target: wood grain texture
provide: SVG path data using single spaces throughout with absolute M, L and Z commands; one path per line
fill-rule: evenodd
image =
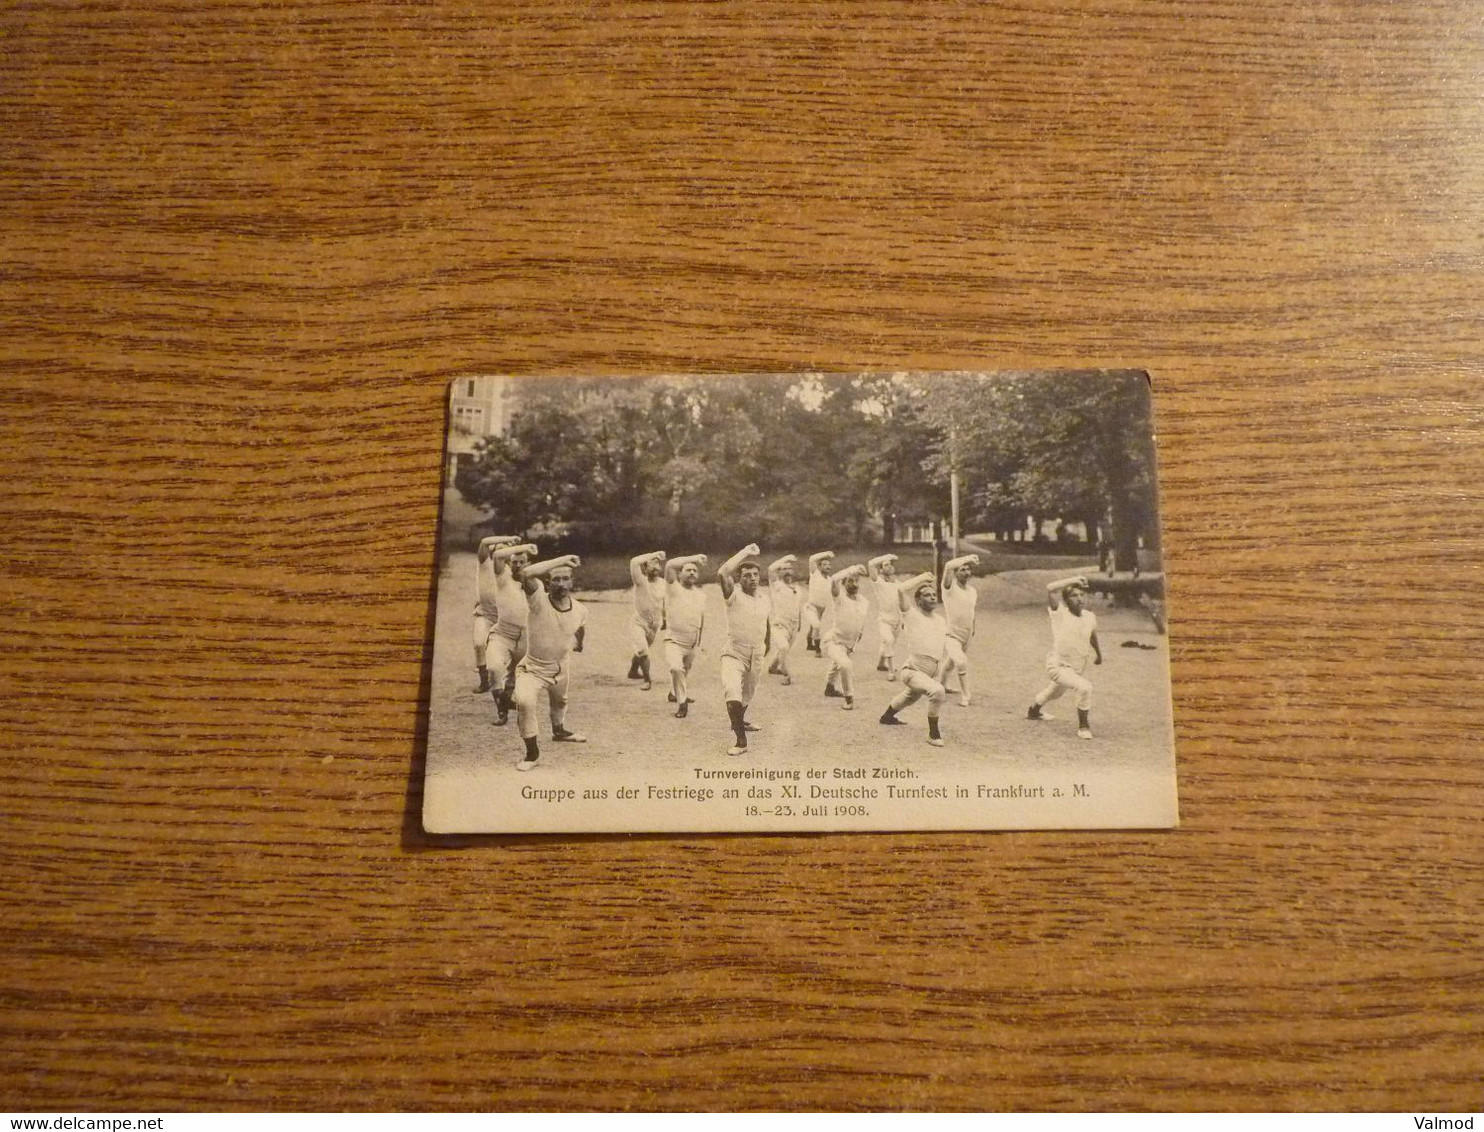
M 0 469 L 4 823 L 0 828 L 0 1107 L 45 1110 L 219 1108 L 1475 1108 L 1484 1102 L 1484 836 L 1480 742 L 1484 488 L 1484 27 L 1474 0 L 896 3 L 196 3 L 33 0 L 0 9 L 7 64 L 0 90 Z M 1061 366 L 1147 366 L 1157 379 L 1183 827 L 1170 833 L 426 839 L 417 830 L 445 381 L 464 374 Z

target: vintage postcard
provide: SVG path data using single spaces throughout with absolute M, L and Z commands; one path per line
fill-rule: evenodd
M 424 800 L 424 827 L 432 833 L 713 832 L 1168 828 L 1178 819 L 1150 380 L 1142 371 L 796 374 L 629 378 L 466 376 L 451 384 Z

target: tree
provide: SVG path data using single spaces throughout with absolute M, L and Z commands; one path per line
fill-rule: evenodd
M 862 399 L 858 405 L 863 422 L 851 456 L 850 475 L 869 506 L 881 516 L 883 545 L 894 543 L 897 517 L 915 515 L 940 516 L 948 510 L 950 502 L 947 478 L 932 463 L 943 442 L 941 431 L 927 420 L 927 399 L 921 387 L 889 375 L 870 375 L 859 380 Z
M 898 516 L 941 516 L 948 509 L 949 468 L 958 468 L 970 513 L 1002 530 L 1023 523 L 1027 515 L 1084 520 L 1092 531 L 1110 517 L 1121 566 L 1128 568 L 1138 536 L 1155 537 L 1147 387 L 1141 374 L 1043 375 L 800 375 L 792 380 L 764 377 L 533 380 L 523 385 L 509 436 L 488 438 L 455 476 L 463 497 L 499 517 L 502 526 L 526 533 L 545 524 L 566 523 L 573 538 L 598 549 L 730 541 L 742 533 L 769 543 L 864 543 L 877 515 L 885 542 L 893 542 Z
M 524 407 L 514 418 L 509 436 L 490 436 L 479 443 L 473 460 L 461 465 L 455 476 L 455 486 L 466 499 L 490 511 L 512 533 L 527 533 L 539 525 L 560 521 L 588 508 L 592 492 L 585 445 L 573 441 L 581 432 L 577 417 L 569 410 L 544 401 Z
M 981 487 L 982 497 L 995 507 L 1019 506 L 1035 516 L 1081 519 L 1090 533 L 1105 523 L 1110 526 L 1116 569 L 1133 569 L 1141 535 L 1152 544 L 1158 536 L 1147 376 L 1130 370 L 1046 373 L 973 376 L 925 384 L 927 419 L 937 425 L 946 439 L 934 458 L 944 473 L 951 458 Z

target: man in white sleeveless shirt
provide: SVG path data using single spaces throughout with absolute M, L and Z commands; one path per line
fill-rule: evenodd
M 1047 587 L 1048 608 L 1052 632 L 1052 647 L 1045 664 L 1051 681 L 1035 698 L 1027 713 L 1027 718 L 1038 721 L 1052 718 L 1041 710 L 1044 705 L 1071 690 L 1077 692 L 1078 738 L 1090 740 L 1093 736 L 1090 726 L 1092 685 L 1083 674 L 1090 658 L 1095 665 L 1102 665 L 1103 659 L 1096 632 L 1097 618 L 1083 604 L 1087 590 L 1087 579 L 1081 576 L 1050 583 Z
M 630 563 L 633 609 L 628 631 L 632 654 L 628 679 L 642 679 L 642 689 L 648 691 L 652 686 L 650 659 L 650 649 L 654 644 L 663 624 L 666 586 L 663 576 L 664 551 L 656 551 L 633 557 Z
M 797 558 L 790 553 L 774 561 L 768 568 L 771 609 L 769 622 L 770 642 L 767 671 L 781 676 L 784 686 L 792 684 L 789 655 L 793 642 L 800 628 L 802 602 L 798 587 L 793 581 L 793 571 Z
M 821 631 L 823 618 L 831 598 L 830 576 L 835 555 L 833 551 L 816 552 L 810 556 L 807 598 L 802 611 L 802 625 L 806 635 L 806 650 L 821 656 Z
M 902 614 L 899 602 L 898 580 L 895 573 L 895 566 L 898 556 L 890 553 L 872 558 L 866 565 L 874 588 L 878 614 L 878 656 L 877 671 L 886 671 L 889 682 L 897 679 L 895 648 L 902 622 Z
M 504 546 L 491 552 L 498 616 L 487 650 L 487 662 L 491 670 L 491 691 L 497 707 L 497 724 L 506 725 L 513 706 L 514 666 L 525 654 L 525 637 L 528 615 L 526 598 L 520 580 L 523 568 L 539 550 L 533 543 Z
M 835 575 L 832 580 L 833 617 L 822 638 L 824 654 L 831 662 L 831 669 L 826 683 L 825 694 L 830 696 L 832 685 L 844 699 L 843 710 L 854 710 L 853 653 L 863 634 L 869 612 L 869 604 L 859 591 L 862 577 L 867 573 L 866 565 L 853 565 Z
M 474 650 L 479 683 L 474 693 L 481 694 L 490 691 L 491 685 L 487 662 L 487 649 L 498 619 L 497 589 L 492 553 L 496 548 L 520 543 L 519 535 L 494 535 L 481 539 L 477 548 L 476 578 L 477 596 L 474 611 Z
M 902 725 L 896 714 L 924 696 L 928 699 L 928 744 L 940 747 L 944 745 L 940 729 L 940 713 L 947 694 L 938 679 L 944 662 L 948 629 L 946 619 L 938 604 L 933 575 L 927 571 L 903 583 L 899 586 L 899 602 L 903 612 L 903 630 L 899 643 L 907 658 L 900 671 L 905 688 L 889 705 L 880 718 L 881 724 Z
M 525 757 L 516 767 L 523 772 L 534 769 L 540 758 L 537 717 L 539 701 L 544 691 L 548 704 L 554 742 L 583 743 L 587 738 L 566 728 L 565 720 L 570 688 L 569 652 L 582 650 L 585 631 L 585 609 L 572 595 L 573 571 L 581 563 L 577 555 L 568 555 L 525 566 L 521 576 L 528 613 L 526 655 L 517 663 L 514 696 L 518 727 L 525 746 Z
M 747 732 L 759 730 L 745 721 L 745 714 L 755 691 L 758 677 L 767 650 L 770 602 L 759 590 L 760 567 L 747 559 L 760 553 L 758 546 L 754 542 L 721 564 L 717 572 L 726 609 L 727 629 L 726 645 L 721 655 L 720 670 L 724 701 L 735 741 L 727 753 L 734 756 L 745 754 L 748 746 Z
M 705 594 L 699 583 L 699 570 L 707 561 L 707 555 L 699 554 L 668 560 L 665 565 L 666 589 L 665 627 L 663 634 L 666 660 L 670 670 L 671 684 L 670 700 L 677 705 L 676 718 L 686 718 L 691 700 L 688 696 L 687 680 L 700 646 L 705 616 Z
M 942 602 L 948 625 L 946 644 L 948 664 L 944 677 L 945 688 L 950 677 L 956 676 L 959 682 L 960 706 L 967 707 L 972 703 L 969 689 L 967 649 L 973 637 L 976 623 L 978 592 L 972 581 L 972 567 L 978 565 L 980 560 L 976 553 L 952 559 L 945 564 L 942 581 Z

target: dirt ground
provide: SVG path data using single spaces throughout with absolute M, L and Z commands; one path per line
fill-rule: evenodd
M 877 717 L 901 687 L 876 670 L 877 644 L 873 623 L 856 651 L 856 711 L 822 695 L 829 664 L 794 644 L 792 687 L 764 675 L 747 718 L 759 726 L 746 756 L 728 757 L 731 735 L 721 698 L 718 665 L 726 625 L 719 587 L 708 586 L 707 631 L 689 686 L 695 702 L 687 719 L 674 719 L 662 658 L 655 655 L 653 691 L 627 679 L 629 600 L 624 592 L 578 593 L 589 609 L 585 652 L 575 655 L 567 726 L 588 736 L 586 744 L 555 744 L 542 717 L 542 763 L 529 774 L 514 770 L 524 751 L 514 720 L 499 728 L 490 696 L 477 694 L 471 637 L 475 566 L 472 554 L 451 554 L 439 585 L 432 684 L 425 819 L 432 832 L 1106 827 L 1168 825 L 1174 822 L 1174 773 L 1167 644 L 1144 614 L 1093 602 L 1105 664 L 1087 670 L 1094 685 L 1093 741 L 1077 740 L 1071 695 L 1047 708 L 1056 719 L 1039 723 L 1025 720 L 1026 705 L 1046 681 L 1044 663 L 1050 637 L 1043 592 L 1051 573 L 1028 571 L 979 579 L 980 615 L 970 655 L 973 703 L 964 709 L 952 695 L 941 716 L 945 747 L 926 745 L 925 701 L 903 711 L 906 727 L 883 727 Z M 1154 648 L 1125 648 L 1126 640 Z

